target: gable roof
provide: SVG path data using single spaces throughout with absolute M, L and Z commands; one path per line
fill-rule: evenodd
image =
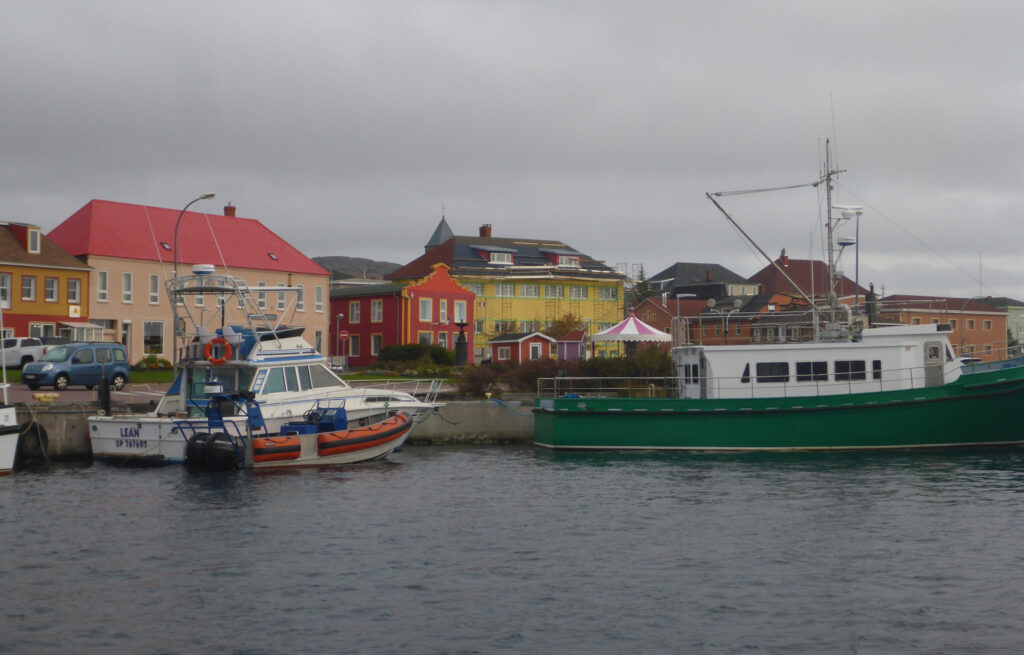
M 92 200 L 50 232 L 47 236 L 74 256 L 101 256 L 172 263 L 174 259 L 174 236 L 179 210 L 100 200 Z M 321 275 L 329 275 L 328 271 L 314 262 L 257 220 L 216 214 L 186 212 L 182 217 L 178 234 L 178 255 L 179 271 L 188 271 L 192 264 L 203 263 L 227 267 Z
M 575 330 L 569 332 L 556 340 L 560 343 L 567 343 L 583 342 L 586 338 L 587 334 L 585 330 Z
M 59 246 L 40 231 L 40 253 L 29 253 L 25 244 L 12 232 L 12 227 L 26 229 L 30 228 L 39 229 L 35 225 L 6 223 L 0 225 L 0 262 L 12 264 L 38 267 L 83 270 L 90 270 L 83 262 Z
M 443 263 L 449 266 L 453 276 L 513 277 L 520 275 L 536 277 L 541 271 L 580 278 L 623 278 L 624 276 L 613 268 L 561 242 L 524 239 L 475 236 L 456 236 L 432 249 L 386 277 L 390 279 L 402 279 L 423 276 L 431 272 L 433 264 Z M 510 252 L 513 257 L 513 264 L 490 264 L 486 255 L 490 252 Z M 557 267 L 558 255 L 571 255 L 580 257 L 580 267 Z
M 533 337 L 539 337 L 552 342 L 557 341 L 553 338 L 539 332 L 521 332 L 519 333 L 508 333 L 497 336 L 487 342 L 487 344 L 510 343 L 519 343 Z
M 787 275 L 799 286 L 800 291 L 792 286 L 773 265 L 768 265 L 750 277 L 749 281 L 761 284 L 763 292 L 768 293 L 774 292 L 798 295 L 801 290 L 809 296 L 826 297 L 828 287 L 828 266 L 820 260 L 804 260 L 788 258 L 779 258 L 774 262 L 785 269 Z M 856 292 L 863 296 L 867 294 L 867 290 L 855 284 L 855 282 L 844 276 L 837 278 L 836 293 L 838 297 L 854 296 Z
M 719 283 L 734 284 L 750 284 L 747 279 L 719 264 L 682 262 L 677 262 L 652 277 L 648 281 L 663 281 L 672 280 L 672 286 L 685 286 L 699 284 Z
M 708 300 L 690 298 L 684 299 L 668 298 L 663 301 L 661 297 L 653 297 L 645 300 L 637 307 L 637 311 L 646 306 L 649 306 L 659 310 L 667 316 L 671 318 L 677 316 L 694 317 L 700 314 L 706 306 Z

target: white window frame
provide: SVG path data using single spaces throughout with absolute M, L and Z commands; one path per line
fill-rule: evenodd
M 455 323 L 465 323 L 467 319 L 467 302 L 465 301 L 455 300 L 454 305 L 453 317 Z
M 534 342 L 529 344 L 529 356 L 530 360 L 538 360 L 542 358 L 543 354 L 543 348 L 541 343 Z
M 44 302 L 55 303 L 59 301 L 59 278 L 50 276 L 46 276 L 44 279 Z
M 514 284 L 510 283 L 494 283 L 494 293 L 495 297 L 514 297 Z
M 357 300 L 353 300 L 348 302 L 348 308 L 349 314 L 348 319 L 349 323 L 357 323 L 361 322 L 361 301 Z
M 315 305 L 314 309 L 316 313 L 322 313 L 324 310 L 324 297 L 323 286 L 317 285 L 315 288 Z
M 564 298 L 564 286 L 560 285 L 545 285 L 545 298 L 554 299 L 560 299 Z
M 27 249 L 30 254 L 39 254 L 41 251 L 41 236 L 39 228 L 28 228 L 27 233 Z
M 489 263 L 493 264 L 508 265 L 513 264 L 513 254 L 509 252 L 489 252 Z
M 497 361 L 506 361 L 510 360 L 511 356 L 511 346 L 499 346 L 497 349 Z
M 519 287 L 519 296 L 522 298 L 540 298 L 540 285 L 536 284 L 521 284 Z
M 305 285 L 301 284 L 296 285 L 298 290 L 296 298 L 296 311 L 304 311 L 304 286 Z
M 598 287 L 598 300 L 614 301 L 618 299 L 618 291 L 617 287 L 612 286 L 610 287 Z
M 437 345 L 441 347 L 448 348 L 448 334 L 445 332 L 439 332 L 437 336 Z
M 420 298 L 418 305 L 419 309 L 418 314 L 420 322 L 431 322 L 432 318 L 433 298 Z
M 383 346 L 383 335 L 380 333 L 374 333 L 370 335 L 371 337 L 371 348 L 370 355 L 375 357 L 379 355 L 380 351 Z
M 588 299 L 589 296 L 588 291 L 588 287 L 584 286 L 569 286 L 569 293 L 568 297 L 571 299 Z
M 21 275 L 21 299 L 24 301 L 34 302 L 36 298 L 36 275 Z
M 108 302 L 109 294 L 109 279 L 108 272 L 104 270 L 97 271 L 97 283 L 96 298 L 97 302 Z
M 572 255 L 558 255 L 558 266 L 563 267 L 580 268 L 580 257 Z
M 448 303 L 447 299 L 440 299 L 439 301 L 438 322 L 443 324 L 447 323 L 448 317 Z
M 378 323 L 383 322 L 383 299 L 371 299 L 371 323 Z
M 160 282 L 160 276 L 157 274 L 150 274 L 149 279 L 149 305 L 155 305 L 159 304 L 160 300 L 159 288 Z
M 4 309 L 10 309 L 11 305 L 11 287 L 12 275 L 9 273 L 0 273 L 0 306 Z
M 133 304 L 133 273 L 129 272 L 122 272 L 122 302 L 126 304 Z
M 267 295 L 265 291 L 257 291 L 257 304 L 259 309 L 266 312 L 267 306 Z M 257 284 L 258 287 L 266 287 L 267 285 L 266 281 L 259 281 Z
M 285 294 L 284 292 L 278 292 L 277 297 L 277 312 L 285 312 L 287 304 Z M 280 286 L 285 286 L 284 284 Z

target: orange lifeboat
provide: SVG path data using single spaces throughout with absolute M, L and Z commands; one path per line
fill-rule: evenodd
M 257 463 L 299 459 L 301 452 L 301 444 L 299 436 L 288 436 L 257 438 L 253 440 L 253 461 Z
M 339 431 L 321 433 L 317 438 L 318 454 L 323 457 L 372 448 L 399 439 L 407 433 L 412 427 L 411 419 L 406 415 L 401 413 L 375 424 Z

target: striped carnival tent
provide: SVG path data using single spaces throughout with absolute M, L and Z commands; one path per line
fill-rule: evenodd
M 599 332 L 592 337 L 593 342 L 625 342 L 629 343 L 640 342 L 668 342 L 672 340 L 670 335 L 658 329 L 647 324 L 635 317 L 633 310 L 630 310 L 628 317 L 616 325 Z

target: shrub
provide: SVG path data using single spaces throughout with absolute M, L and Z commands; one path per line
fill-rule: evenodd
M 467 367 L 457 384 L 460 393 L 474 397 L 482 397 L 488 392 L 494 392 L 500 372 L 498 368 L 487 365 L 475 366 Z
M 156 355 L 150 354 L 135 363 L 132 367 L 135 370 L 167 370 L 173 368 L 171 362 L 165 359 L 157 357 Z
M 405 345 L 391 345 L 383 347 L 379 354 L 378 361 L 383 363 L 406 362 L 416 362 L 425 358 L 435 364 L 454 365 L 454 352 L 440 346 L 420 344 L 407 344 Z

